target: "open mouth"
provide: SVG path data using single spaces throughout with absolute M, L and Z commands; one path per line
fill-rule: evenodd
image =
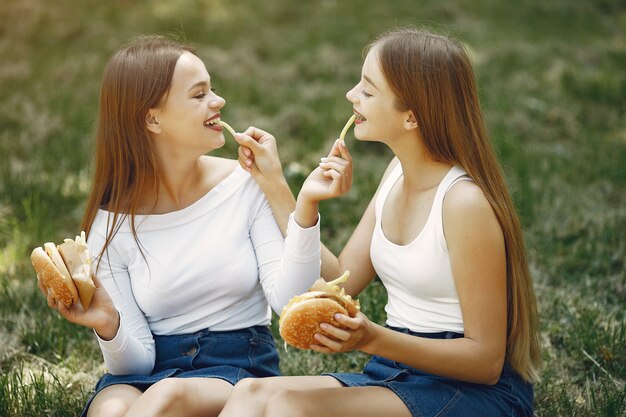
M 362 123 L 368 120 L 361 114 L 355 111 L 354 112 L 355 117 L 356 115 L 355 123 Z
M 220 123 L 221 119 L 219 115 L 218 115 L 209 119 L 204 122 L 204 126 L 214 130 L 221 131 L 224 129 Z

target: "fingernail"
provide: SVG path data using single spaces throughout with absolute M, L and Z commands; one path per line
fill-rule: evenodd
M 319 325 L 322 330 L 324 330 L 328 329 L 328 325 L 326 323 L 322 323 Z
M 341 316 L 339 313 L 338 313 L 334 315 L 335 320 L 339 320 Z
M 328 158 L 327 157 L 323 157 L 319 159 L 321 160 L 320 161 L 324 162 L 328 161 Z

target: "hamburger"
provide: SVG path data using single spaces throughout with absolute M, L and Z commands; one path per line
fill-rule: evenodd
M 89 307 L 96 288 L 91 276 L 91 260 L 84 233 L 74 239 L 65 239 L 63 243 L 58 246 L 50 242 L 45 243 L 42 247 L 35 248 L 31 254 L 31 262 L 44 287 L 51 292 L 55 299 L 59 301 L 67 308 L 79 301 L 86 311 Z
M 328 323 L 334 326 L 344 328 L 341 324 L 334 319 L 334 315 L 338 313 L 353 317 L 359 312 L 360 308 L 359 302 L 346 293 L 338 284 L 345 282 L 349 276 L 348 270 L 342 276 L 331 282 L 327 282 L 320 277 L 307 292 L 293 297 L 284 308 L 279 318 L 279 332 L 285 343 L 300 349 L 309 349 L 311 344 L 318 344 L 313 334 L 320 333 L 319 323 Z

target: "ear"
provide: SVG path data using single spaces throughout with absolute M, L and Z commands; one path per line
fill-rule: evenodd
M 406 118 L 404 124 L 404 128 L 407 130 L 413 130 L 418 128 L 418 124 L 414 115 L 412 111 L 409 110 L 406 114 Z
M 146 115 L 145 120 L 146 126 L 150 132 L 154 133 L 155 134 L 159 134 L 163 131 L 162 130 L 161 126 L 158 121 L 157 116 L 158 111 L 155 109 L 150 109 Z

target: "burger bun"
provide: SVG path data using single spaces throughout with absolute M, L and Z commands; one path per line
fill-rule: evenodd
M 35 248 L 31 255 L 31 261 L 36 272 L 44 288 L 51 292 L 54 298 L 68 308 L 79 299 L 77 289 L 56 247 L 53 243 L 45 243 L 44 248 L 40 247 Z
M 319 325 L 324 322 L 340 328 L 346 328 L 333 318 L 338 313 L 354 318 L 360 309 L 359 302 L 353 299 L 335 284 L 345 282 L 349 274 L 348 270 L 341 277 L 329 283 L 319 278 L 307 292 L 292 298 L 282 311 L 279 322 L 279 332 L 284 341 L 291 346 L 301 349 L 310 349 L 311 345 L 317 344 L 314 334 L 322 332 Z
M 335 300 L 331 298 L 320 298 L 311 297 L 302 300 L 292 305 L 281 318 L 280 335 L 287 344 L 300 349 L 309 349 L 311 345 L 316 344 L 314 334 L 320 332 L 319 324 L 323 322 L 339 327 L 342 326 L 333 318 L 336 313 L 347 315 L 348 311 Z
M 31 261 L 44 288 L 51 292 L 54 298 L 68 308 L 73 304 L 80 300 L 81 304 L 86 311 L 89 307 L 96 288 L 91 275 L 91 260 L 83 231 L 76 239 L 65 239 L 64 243 L 57 246 L 53 243 L 49 242 L 40 247 L 35 248 L 31 254 Z

